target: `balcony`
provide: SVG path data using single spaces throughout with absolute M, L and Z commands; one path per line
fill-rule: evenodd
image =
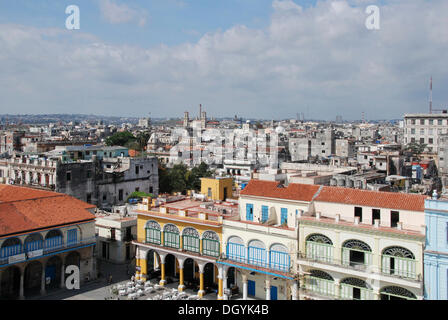
M 392 279 L 400 279 L 413 282 L 416 284 L 421 284 L 422 280 L 421 274 L 417 274 L 414 272 L 407 271 L 401 268 L 390 269 L 385 266 L 379 267 L 372 265 L 371 260 L 371 256 L 366 259 L 369 263 L 362 263 L 346 260 L 345 261 L 336 259 L 332 256 L 321 256 L 314 254 L 306 254 L 302 252 L 299 252 L 297 258 L 299 264 L 305 264 L 311 267 L 321 267 L 316 264 L 322 264 L 328 266 L 332 266 L 347 269 L 345 272 L 349 274 L 353 272 L 372 273 L 381 276 L 382 280 L 397 281 Z M 413 261 L 415 265 L 418 261 Z M 323 265 L 321 268 L 325 268 Z
M 50 245 L 46 245 L 41 249 L 26 252 L 22 249 L 18 251 L 16 251 L 12 254 L 0 257 L 0 266 L 5 265 L 17 263 L 25 261 L 39 257 L 44 255 L 55 254 L 62 250 L 73 249 L 86 245 L 96 243 L 96 237 L 90 237 L 77 241 L 73 241 L 65 243 L 56 244 Z

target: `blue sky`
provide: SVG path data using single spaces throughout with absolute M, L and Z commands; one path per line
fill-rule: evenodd
M 133 22 L 117 24 L 110 24 L 101 17 L 99 1 L 95 0 L 13 0 L 0 0 L 0 23 L 16 23 L 28 26 L 64 28 L 65 22 L 65 8 L 69 5 L 76 5 L 80 8 L 82 25 L 82 31 L 93 34 L 110 43 L 115 43 L 137 45 L 148 47 L 162 43 L 169 45 L 179 44 L 188 41 L 197 41 L 204 33 L 227 29 L 237 24 L 243 24 L 252 28 L 267 27 L 272 10 L 272 0 L 139 0 L 115 1 L 119 4 L 123 4 L 140 11 L 146 10 L 148 19 L 144 26 L 139 26 Z M 305 7 L 315 4 L 315 0 L 295 1 Z
M 234 116 L 272 118 L 295 118 L 297 113 L 305 112 L 307 117 L 331 120 L 340 114 L 345 119 L 360 119 L 363 111 L 368 119 L 400 118 L 405 113 L 427 111 L 429 76 L 434 78 L 434 108 L 448 105 L 448 62 L 443 53 L 448 51 L 448 0 L 172 0 L 0 0 L 0 113 L 85 113 L 140 116 L 150 113 L 156 117 L 182 116 L 184 110 L 195 112 L 200 102 L 211 116 Z M 65 7 L 74 4 L 80 8 L 81 30 L 65 30 Z M 366 7 L 373 4 L 381 9 L 381 29 L 373 31 L 365 29 Z

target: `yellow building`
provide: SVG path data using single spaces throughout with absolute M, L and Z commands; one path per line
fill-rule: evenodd
M 205 195 L 208 199 L 213 200 L 218 200 L 223 201 L 228 198 L 232 198 L 233 178 L 201 178 L 201 194 Z
M 133 242 L 137 247 L 136 257 L 137 273 L 137 278 L 142 280 L 159 279 L 159 284 L 164 285 L 169 281 L 179 281 L 178 290 L 182 291 L 186 288 L 197 290 L 200 297 L 207 293 L 216 291 L 218 299 L 223 299 L 223 288 L 222 267 L 215 262 L 220 256 L 222 241 L 222 230 L 223 212 L 228 213 L 230 208 L 236 206 L 231 204 L 215 205 L 214 209 L 201 207 L 202 202 L 185 199 L 166 203 L 161 206 L 152 206 L 149 198 L 145 198 L 138 208 L 137 231 L 137 240 Z

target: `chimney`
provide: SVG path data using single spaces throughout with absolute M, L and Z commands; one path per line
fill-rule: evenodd
M 402 222 L 397 222 L 397 228 L 398 230 L 402 230 Z
M 319 220 L 320 220 L 321 216 L 321 212 L 316 212 L 316 219 Z
M 340 214 L 336 214 L 335 217 L 335 222 L 338 223 L 339 223 L 340 219 Z
M 354 220 L 354 224 L 357 225 L 359 225 L 360 221 L 360 217 L 356 216 Z

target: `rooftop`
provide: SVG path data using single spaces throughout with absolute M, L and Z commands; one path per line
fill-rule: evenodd
M 96 206 L 84 202 L 67 195 L 53 192 L 9 185 L 0 185 L 0 237 L 12 234 L 19 233 L 56 226 L 94 220 L 95 216 L 87 209 L 92 209 Z
M 414 211 L 424 211 L 424 201 L 429 197 L 425 195 L 410 194 L 393 192 L 373 191 L 339 187 L 299 184 L 291 183 L 287 186 L 282 186 L 277 182 L 257 180 L 251 180 L 247 186 L 239 193 L 242 195 L 256 196 L 309 202 L 314 199 L 315 201 L 347 204 L 383 208 Z

